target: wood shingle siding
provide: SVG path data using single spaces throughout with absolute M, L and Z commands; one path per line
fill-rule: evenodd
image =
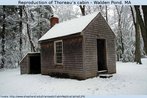
M 87 26 L 83 32 L 84 43 L 83 47 L 84 45 L 84 51 L 83 49 L 84 55 L 84 64 L 83 64 L 86 71 L 87 77 L 90 77 L 96 74 L 97 70 L 97 61 L 98 63 L 97 58 L 97 39 L 105 39 L 106 41 L 106 61 L 108 73 L 114 73 L 116 72 L 116 68 L 115 53 L 115 36 L 114 34 L 102 16 L 99 14 L 98 16 L 94 18 L 92 22 Z
M 77 36 L 79 37 L 67 38 L 62 40 L 63 42 L 63 65 L 56 65 L 54 62 L 54 41 L 43 43 L 41 45 L 41 55 L 42 57 L 46 57 L 47 58 L 42 58 L 41 61 L 41 65 L 42 65 L 41 69 L 41 73 L 44 74 L 61 73 L 68 73 L 70 77 L 80 74 L 80 75 L 83 74 L 83 61 L 82 42 L 82 38 L 83 40 L 82 36 Z

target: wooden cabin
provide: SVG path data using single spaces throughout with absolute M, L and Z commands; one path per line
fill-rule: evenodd
M 60 23 L 58 23 L 59 21 L 57 17 L 52 17 L 51 20 L 51 24 L 52 28 L 45 34 L 39 39 L 39 41 L 41 48 L 41 74 L 46 75 L 62 75 L 67 76 L 71 78 L 84 79 L 95 77 L 101 73 L 107 73 L 111 74 L 116 73 L 116 69 L 115 48 L 115 35 L 108 24 L 105 20 L 101 13 L 95 13 L 84 16 Z

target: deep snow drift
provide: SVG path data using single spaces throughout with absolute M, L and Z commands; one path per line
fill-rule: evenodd
M 28 74 L 24 75 L 20 75 L 20 71 L 18 67 L 18 69 L 0 70 L 0 95 L 136 95 L 147 94 L 147 58 L 143 59 L 142 58 L 143 65 L 138 65 L 135 63 L 125 63 L 117 62 L 117 74 L 113 75 L 113 77 L 108 79 L 104 79 L 97 77 L 85 80 L 80 81 L 72 79 L 64 79 L 54 78 L 49 76 L 39 75 L 41 74 L 33 75 Z

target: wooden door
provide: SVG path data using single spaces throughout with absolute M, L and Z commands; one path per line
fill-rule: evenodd
M 97 59 L 98 71 L 105 70 L 107 70 L 106 63 L 106 43 L 105 39 L 97 39 Z

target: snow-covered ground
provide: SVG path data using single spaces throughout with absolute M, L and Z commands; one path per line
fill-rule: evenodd
M 125 63 L 117 62 L 117 74 L 113 75 L 113 77 L 112 78 L 104 79 L 97 77 L 85 80 L 80 81 L 72 79 L 64 79 L 54 78 L 49 76 L 39 75 L 41 74 L 33 75 L 28 74 L 24 75 L 20 75 L 20 71 L 18 67 L 18 69 L 14 69 L 0 70 L 0 95 L 142 95 L 147 94 L 147 58 L 143 59 L 142 58 L 143 65 L 138 65 L 135 63 Z

